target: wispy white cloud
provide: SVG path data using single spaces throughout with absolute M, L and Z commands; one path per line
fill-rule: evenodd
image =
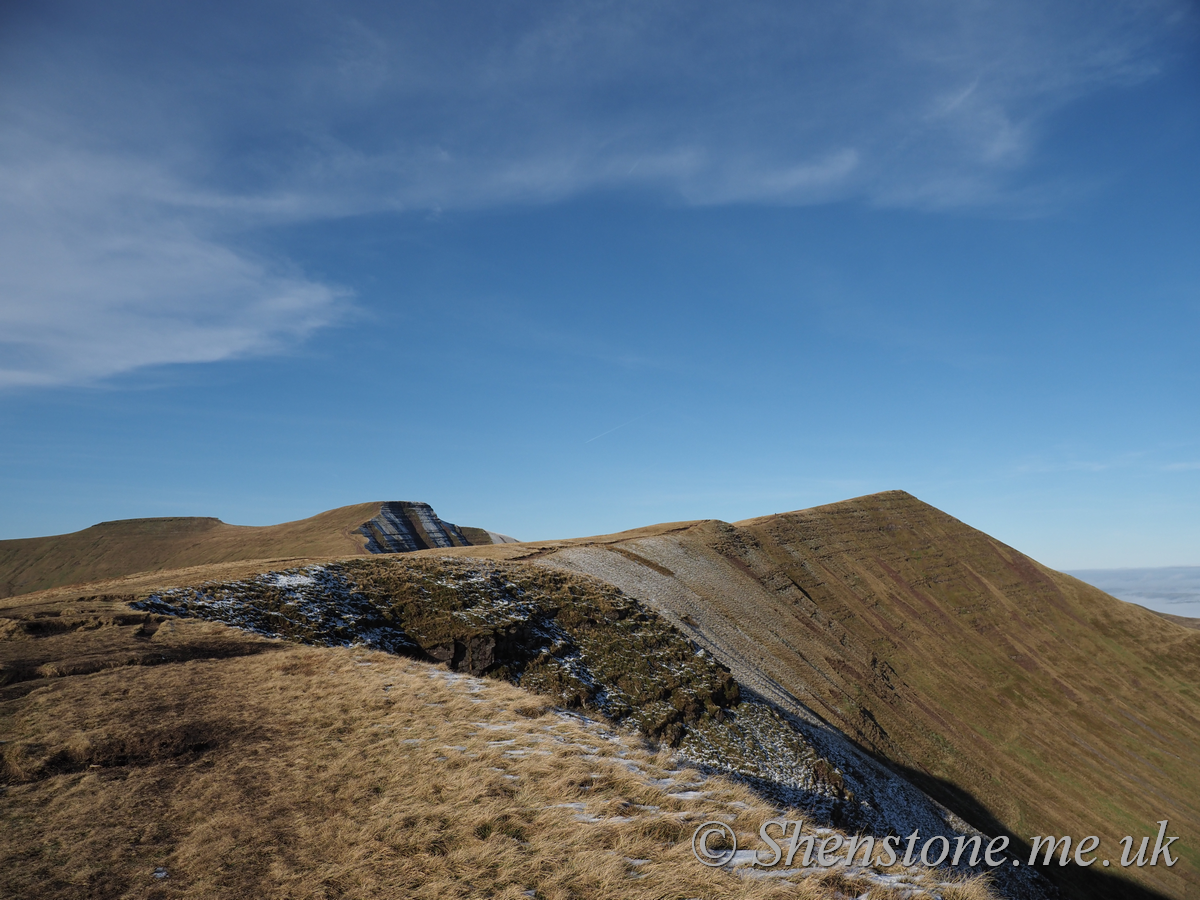
M 307 217 L 438 207 L 445 209 L 549 201 L 597 189 L 632 186 L 664 190 L 692 203 L 810 203 L 852 198 L 890 204 L 950 206 L 1000 202 L 1017 188 L 1011 177 L 1035 153 L 1046 118 L 1082 94 L 1152 78 L 1166 62 L 1173 34 L 1195 32 L 1185 0 L 1076 0 L 998 4 L 929 0 L 901 5 L 867 0 L 817 8 L 765 1 L 704 9 L 665 0 L 577 0 L 480 8 L 469 21 L 433 5 L 311 4 L 290 20 L 245 18 L 245 46 L 206 51 L 210 36 L 231 43 L 224 25 L 149 15 L 143 40 L 162 40 L 179 55 L 142 71 L 111 64 L 112 47 L 136 52 L 122 35 L 105 35 L 107 50 L 83 35 L 49 49 L 35 65 L 56 73 L 33 79 L 26 105 L 55 110 L 61 134 L 86 134 L 115 148 L 159 153 L 200 203 L 220 204 L 229 214 Z M 68 71 L 92 65 L 104 93 L 82 108 Z M 197 38 L 178 48 L 176 31 L 197 31 Z
M 8 134 L 0 147 L 0 386 L 82 382 L 161 362 L 216 360 L 279 348 L 337 320 L 347 292 L 240 249 L 250 230 L 368 213 L 465 209 L 547 202 L 612 188 L 648 190 L 688 204 L 810 204 L 850 199 L 884 205 L 952 209 L 983 204 L 1029 204 L 1038 193 L 1018 177 L 1037 151 L 1043 124 L 1057 109 L 1090 91 L 1145 80 L 1161 69 L 1172 35 L 1195 27 L 1184 0 L 1076 0 L 996 4 L 933 0 L 900 5 L 874 0 L 819 6 L 766 2 L 703 7 L 662 0 L 584 0 L 479 6 L 468 16 L 439 4 L 309 3 L 281 17 L 276 6 L 247 4 L 234 22 L 205 10 L 127 3 L 85 6 L 23 31 L 12 25 L 0 54 L 0 110 Z
M 48 149 L 36 159 L 14 159 L 11 139 L 0 154 L 0 389 L 86 383 L 150 365 L 217 361 L 278 350 L 330 323 L 346 308 L 347 291 L 309 279 L 281 264 L 256 258 L 210 232 L 219 230 L 204 212 L 162 200 L 171 190 L 170 178 L 149 165 Z

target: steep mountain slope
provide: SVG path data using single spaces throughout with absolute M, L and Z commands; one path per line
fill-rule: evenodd
M 457 553 L 518 558 L 599 577 L 663 612 L 729 668 L 743 687 L 756 691 L 811 724 L 824 719 L 983 831 L 1004 831 L 1024 841 L 1036 835 L 1098 835 L 1110 849 L 1124 835 L 1156 835 L 1158 820 L 1168 819 L 1181 858 L 1175 867 L 1045 870 L 1079 897 L 1138 897 L 1131 879 L 1171 897 L 1200 896 L 1200 634 L 1052 570 L 902 492 L 890 492 L 813 509 L 730 524 L 713 521 L 678 524 L 599 538 L 509 547 L 467 548 Z
M 513 539 L 478 528 L 460 528 L 440 520 L 427 503 L 377 501 L 330 510 L 304 520 L 262 527 L 228 525 L 215 518 L 154 518 L 105 522 L 69 535 L 0 541 L 0 598 L 53 587 L 119 577 L 135 573 L 250 559 L 332 557 L 497 543 Z

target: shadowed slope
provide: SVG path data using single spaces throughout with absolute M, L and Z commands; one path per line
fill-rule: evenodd
M 438 518 L 428 504 L 407 502 L 372 502 L 337 508 L 302 520 L 271 526 L 233 526 L 209 517 L 148 518 L 105 522 L 68 535 L 0 541 L 0 598 L 61 586 L 103 580 L 139 573 L 254 559 L 342 557 L 510 540 L 478 528 L 461 529 Z
M 890 492 L 813 509 L 730 524 L 708 521 L 642 535 L 616 535 L 534 549 L 538 563 L 597 575 L 666 612 L 731 668 L 738 681 L 788 708 L 808 707 L 983 830 L 1004 830 L 1023 840 L 1039 834 L 1099 835 L 1107 855 L 1119 854 L 1118 838 L 1156 834 L 1156 821 L 1167 818 L 1181 858 L 1173 868 L 1118 869 L 1044 871 L 1080 896 L 1135 897 L 1133 886 L 1110 877 L 1117 871 L 1176 898 L 1200 894 L 1200 635 L 1054 571 L 902 492 Z

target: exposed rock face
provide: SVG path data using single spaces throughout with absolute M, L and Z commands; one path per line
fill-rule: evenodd
M 424 549 L 469 546 L 476 542 L 469 540 L 458 526 L 442 521 L 427 503 L 419 502 L 396 501 L 383 504 L 379 514 L 362 525 L 357 531 L 368 538 L 367 549 L 372 554 L 410 552 Z
M 568 707 L 595 709 L 618 721 L 628 719 L 648 735 L 674 745 L 688 732 L 739 703 L 739 689 L 731 674 L 660 617 L 607 584 L 589 578 L 512 563 L 447 558 L 419 559 L 362 559 L 264 574 L 244 581 L 205 584 L 156 592 L 133 604 L 136 609 L 159 614 L 223 621 L 259 634 L 319 645 L 357 644 L 447 664 L 451 669 L 476 675 L 493 674 L 554 698 Z

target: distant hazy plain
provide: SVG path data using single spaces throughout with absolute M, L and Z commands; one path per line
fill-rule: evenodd
M 1068 573 L 1124 601 L 1135 603 L 1156 611 L 1200 619 L 1200 566 L 1175 567 L 1075 570 Z

